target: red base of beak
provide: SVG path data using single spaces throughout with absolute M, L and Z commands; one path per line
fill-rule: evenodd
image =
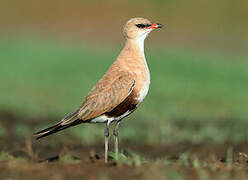
M 163 26 L 164 25 L 157 23 L 152 24 L 149 28 L 150 29 L 162 28 Z

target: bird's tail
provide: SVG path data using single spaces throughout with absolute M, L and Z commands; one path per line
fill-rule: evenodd
M 40 131 L 34 134 L 35 137 L 36 135 L 36 139 L 39 139 L 49 135 L 60 131 L 67 128 L 74 126 L 83 122 L 81 119 L 78 119 L 78 115 L 79 109 L 76 110 L 76 111 L 70 114 L 63 119 L 61 121 L 54 125 L 50 127 Z

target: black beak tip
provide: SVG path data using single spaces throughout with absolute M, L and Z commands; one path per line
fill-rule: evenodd
M 162 28 L 164 26 L 162 24 L 158 23 L 157 24 L 157 28 Z

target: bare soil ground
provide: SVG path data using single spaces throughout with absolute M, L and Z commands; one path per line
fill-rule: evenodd
M 220 179 L 224 177 L 226 179 L 233 178 L 246 179 L 248 171 L 248 155 L 246 154 L 248 146 L 247 144 L 231 144 L 227 143 L 215 145 L 206 143 L 200 144 L 194 144 L 187 142 L 180 144 L 157 144 L 151 145 L 139 143 L 137 144 L 125 141 L 120 144 L 123 151 L 121 160 L 117 160 L 110 156 L 110 162 L 104 165 L 103 154 L 103 142 L 99 142 L 91 145 L 85 145 L 73 140 L 69 143 L 64 144 L 60 142 L 48 144 L 47 140 L 37 141 L 11 135 L 9 132 L 8 134 L 0 138 L 0 179 L 79 179 L 120 179 L 192 179 Z M 6 113 L 1 113 L 1 119 L 6 121 L 3 122 L 5 128 L 9 128 L 10 132 L 14 117 L 10 114 Z

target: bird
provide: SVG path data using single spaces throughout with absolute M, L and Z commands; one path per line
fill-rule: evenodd
M 125 40 L 125 44 L 119 55 L 103 76 L 90 91 L 79 108 L 64 118 L 54 125 L 38 132 L 33 135 L 38 139 L 39 139 L 70 127 L 83 123 L 105 123 L 106 127 L 104 131 L 105 151 L 104 155 L 105 163 L 108 163 L 108 158 L 109 130 L 111 123 L 115 122 L 115 126 L 113 131 L 114 141 L 114 146 L 115 154 L 118 155 L 118 132 L 120 125 L 122 119 L 134 112 L 143 101 L 148 93 L 150 82 L 150 74 L 144 52 L 144 41 L 150 32 L 156 29 L 164 27 L 159 23 L 154 23 L 147 19 L 139 17 L 135 17 L 127 21 L 123 29 L 123 33 Z

